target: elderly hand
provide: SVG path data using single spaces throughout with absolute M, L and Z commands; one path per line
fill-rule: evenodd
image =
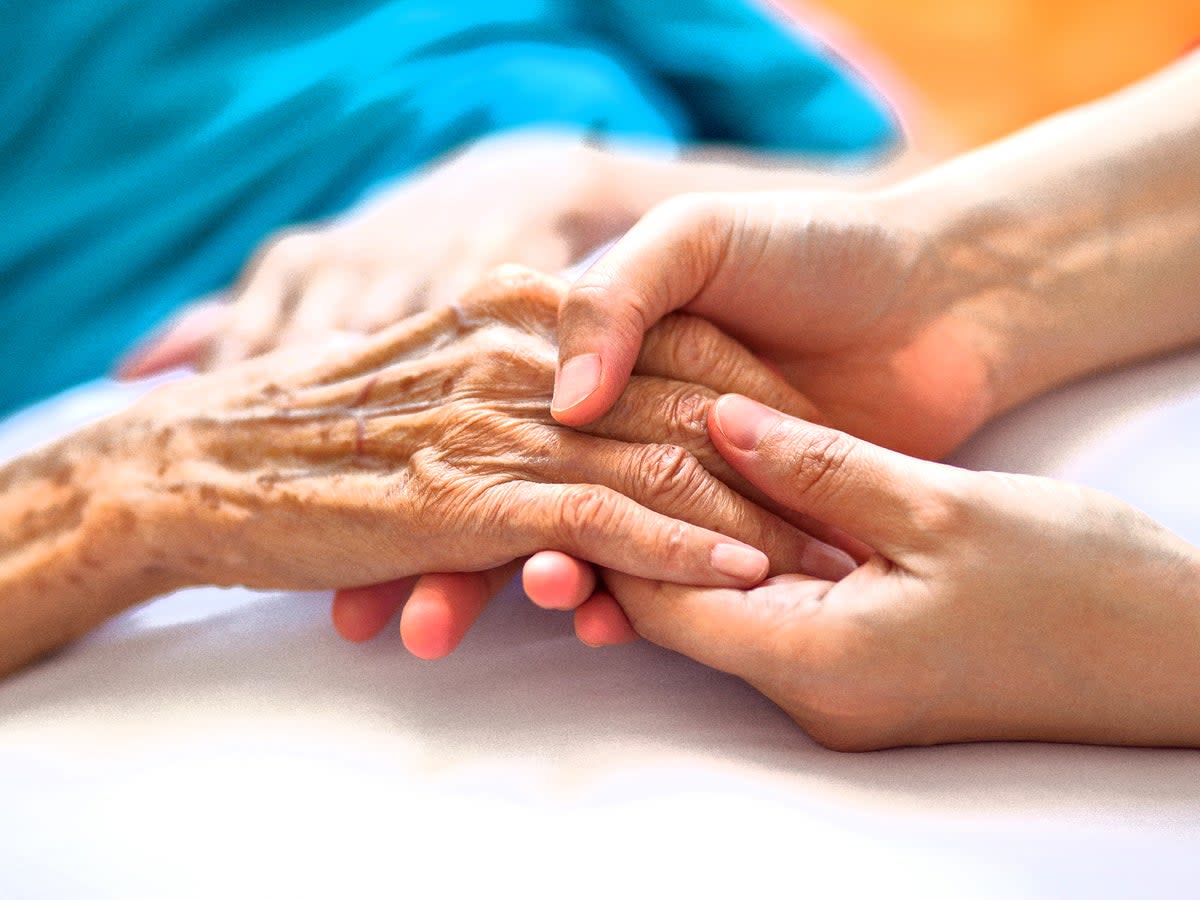
M 806 408 L 804 400 L 742 346 L 702 320 L 687 316 L 670 316 L 648 334 L 637 363 L 638 372 L 617 409 L 585 430 L 594 435 L 656 445 L 658 457 L 642 473 L 649 489 L 668 484 L 680 499 L 680 509 L 709 502 L 688 487 L 700 465 L 736 492 L 822 541 L 807 539 L 797 548 L 805 570 L 839 577 L 854 568 L 853 553 L 863 554 L 867 548 L 837 531 L 777 505 L 729 467 L 708 441 L 706 424 L 712 404 L 722 392 L 739 391 L 796 411 Z M 349 640 L 364 641 L 377 635 L 401 606 L 400 632 L 407 649 L 422 657 L 435 658 L 452 652 L 491 598 L 510 578 L 516 567 L 507 565 L 483 573 L 435 573 L 425 577 L 338 591 L 331 610 L 337 630 Z M 591 567 L 556 550 L 536 554 L 526 563 L 525 584 L 532 599 L 549 608 L 567 608 L 579 604 L 595 585 Z M 602 597 L 580 609 L 581 635 L 594 643 L 612 642 L 613 629 L 594 622 L 605 617 Z M 607 619 L 623 624 L 618 609 L 609 605 Z
M 838 583 L 794 574 L 776 577 L 748 591 L 696 589 L 607 572 L 606 581 L 638 631 L 655 642 L 742 678 L 787 710 L 816 740 L 833 748 L 858 750 L 900 745 L 995 739 L 1196 746 L 1200 739 L 1200 551 L 1111 496 L 1042 478 L 964 471 L 899 455 L 732 395 L 718 401 L 709 424 L 714 443 L 735 469 L 782 504 L 836 524 L 873 546 L 875 555 Z
M 416 318 L 312 362 L 310 353 L 278 354 L 234 369 L 166 386 L 132 409 L 129 417 L 153 438 L 144 480 L 130 487 L 159 548 L 187 549 L 163 562 L 184 582 L 304 589 L 377 583 L 423 572 L 491 569 L 548 546 L 630 573 L 688 583 L 747 585 L 776 570 L 840 568 L 840 556 L 732 490 L 679 448 L 663 444 L 662 408 L 692 396 L 693 386 L 658 377 L 638 377 L 629 399 L 593 437 L 554 424 L 548 415 L 554 356 L 554 323 L 563 285 L 525 270 L 503 270 L 454 306 Z
M 428 171 L 383 190 L 336 221 L 281 232 L 257 251 L 226 302 L 207 301 L 187 310 L 121 365 L 123 377 L 140 377 L 206 357 L 206 368 L 219 368 L 281 347 L 326 341 L 331 332 L 374 333 L 411 314 L 452 304 L 497 264 L 516 263 L 551 272 L 561 270 L 632 223 L 635 217 L 608 204 L 602 182 L 601 153 L 574 136 L 532 132 L 498 136 L 481 141 Z

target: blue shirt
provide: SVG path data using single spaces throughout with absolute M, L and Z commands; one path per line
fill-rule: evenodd
M 0 0 L 0 56 L 6 69 L 0 111 L 0 412 L 103 372 L 135 340 L 186 301 L 227 284 L 262 238 L 286 224 L 322 218 L 345 208 L 371 188 L 485 134 L 535 124 L 556 124 L 614 134 L 734 143 L 783 151 L 869 155 L 893 143 L 897 131 L 885 108 L 832 60 L 754 5 L 724 0 L 282 0 Z

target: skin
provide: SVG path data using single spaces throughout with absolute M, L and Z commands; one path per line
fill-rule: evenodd
M 1123 94 L 956 161 L 867 202 L 842 198 L 720 198 L 689 201 L 648 219 L 574 286 L 563 308 L 555 416 L 581 426 L 609 408 L 646 328 L 668 310 L 685 308 L 733 329 L 812 400 L 805 418 L 832 421 L 915 454 L 944 454 L 982 421 L 1057 384 L 1098 370 L 1200 343 L 1200 120 L 1189 100 L 1200 92 L 1200 60 L 1190 60 Z M 1034 740 L 1200 747 L 1200 552 L 1135 510 L 1104 494 L 1046 479 L 958 470 L 895 453 L 847 434 L 728 395 L 712 408 L 707 435 L 733 468 L 778 503 L 838 527 L 872 549 L 860 568 L 838 581 L 785 573 L 747 591 L 703 590 L 604 571 L 602 592 L 581 563 L 556 553 L 536 555 L 525 581 L 543 605 L 576 609 L 576 632 L 590 644 L 616 643 L 638 635 L 742 678 L 781 706 L 820 743 L 843 751 L 975 740 Z M 594 385 L 563 384 L 569 361 L 591 353 L 599 358 Z M 805 278 L 789 277 L 800 259 Z
M 1200 90 L 1200 59 L 1193 57 L 1108 100 L 1068 113 L 876 192 L 708 195 L 681 198 L 658 207 L 571 287 L 560 315 L 560 358 L 553 411 L 557 421 L 579 427 L 603 414 L 621 393 L 646 329 L 669 311 L 684 310 L 712 321 L 769 362 L 812 403 L 809 417 L 913 455 L 937 458 L 956 446 L 983 421 L 1057 385 L 1092 372 L 1188 346 L 1200 337 L 1200 306 L 1194 302 L 1200 256 L 1200 116 L 1191 100 Z
M 449 304 L 494 264 L 514 262 L 557 272 L 623 232 L 658 203 L 693 190 L 837 189 L 856 192 L 890 183 L 929 164 L 933 154 L 908 148 L 869 169 L 832 171 L 805 160 L 719 150 L 693 150 L 678 159 L 627 145 L 599 147 L 573 136 L 542 132 L 520 132 L 484 139 L 414 178 L 403 180 L 337 220 L 285 231 L 265 241 L 231 290 L 196 302 L 130 354 L 118 366 L 118 377 L 132 380 L 184 365 L 219 369 L 282 347 L 342 340 L 349 334 L 374 332 L 412 313 Z M 457 581 L 441 574 L 427 592 L 425 581 L 404 581 L 336 594 L 333 609 L 334 627 L 350 641 L 374 638 L 402 608 L 401 631 L 406 646 L 420 657 L 441 657 L 456 645 L 475 618 L 456 609 L 482 610 L 479 593 L 489 590 L 482 575 L 462 575 Z M 726 380 L 716 390 L 744 390 L 756 396 L 755 388 Z M 577 566 L 572 583 L 590 577 L 590 570 Z M 543 187 L 533 194 L 526 189 L 533 180 Z M 624 623 L 620 615 L 609 615 L 609 622 Z M 587 633 L 614 635 L 592 627 Z M 474 226 L 463 231 L 464 218 Z
M 206 298 L 189 308 L 121 362 L 119 374 L 133 379 L 184 364 L 218 368 L 283 347 L 323 342 L 331 332 L 373 333 L 410 314 L 451 304 L 497 264 L 517 263 L 548 272 L 561 271 L 621 234 L 658 203 L 689 191 L 824 188 L 862 190 L 891 182 L 926 165 L 929 155 L 908 150 L 867 170 L 825 171 L 806 160 L 712 150 L 691 151 L 680 159 L 620 144 L 602 148 L 573 135 L 531 131 L 489 137 L 453 154 L 421 174 L 389 186 L 336 220 L 289 229 L 266 239 L 228 294 Z
M 879 191 L 856 194 L 702 195 L 673 201 L 653 211 L 572 286 L 560 316 L 560 360 L 553 413 L 560 422 L 579 426 L 597 418 L 619 395 L 646 328 L 667 312 L 682 309 L 717 323 L 767 361 L 810 401 L 803 417 L 908 454 L 929 458 L 944 456 L 987 420 L 1058 385 L 1091 373 L 1200 344 L 1200 306 L 1194 299 L 1200 276 L 1200 115 L 1189 99 L 1200 93 L 1200 58 L 1192 57 L 1118 95 L 1068 113 Z M 556 580 L 568 593 L 541 601 L 559 607 L 585 601 L 581 563 L 558 560 Z M 632 627 L 620 624 L 610 597 L 597 597 L 614 642 L 636 637 Z
M 715 445 L 738 471 L 781 503 L 838 525 L 876 548 L 869 561 L 837 583 L 794 574 L 775 577 L 748 591 L 697 589 L 605 572 L 605 580 L 641 635 L 716 668 L 738 675 L 777 703 L 823 745 L 844 750 L 981 740 L 1033 740 L 1164 746 L 1200 746 L 1200 660 L 1194 635 L 1200 634 L 1200 551 L 1136 511 L 1106 494 L 1042 478 L 967 471 L 913 459 L 730 395 L 716 404 L 709 427 Z
M 603 416 L 624 389 L 648 327 L 674 309 L 701 316 L 738 338 L 805 397 L 805 407 L 788 411 L 915 457 L 940 458 L 994 416 L 1071 379 L 1200 343 L 1200 304 L 1195 303 L 1195 285 L 1200 282 L 1200 116 L 1192 99 L 1200 93 L 1200 58 L 1193 56 L 1126 91 L 1056 118 L 885 188 L 858 192 L 703 194 L 674 199 L 653 210 L 573 285 L 560 312 L 560 346 L 553 414 L 562 423 L 581 428 Z M 596 578 L 580 561 L 552 555 L 529 560 L 539 573 L 527 586 L 533 601 L 549 609 L 575 608 L 576 630 L 588 643 L 617 643 L 637 636 L 608 592 L 594 593 Z
M 312 351 L 283 352 L 216 373 L 164 386 L 127 411 L 0 467 L 0 672 L 9 672 L 78 636 L 123 609 L 175 588 L 201 583 L 301 590 L 383 583 L 398 589 L 415 574 L 449 569 L 479 571 L 485 599 L 514 560 L 547 546 L 640 575 L 691 583 L 746 585 L 774 572 L 804 569 L 836 574 L 849 567 L 845 557 L 734 491 L 678 446 L 634 439 L 655 430 L 665 403 L 705 416 L 716 392 L 667 377 L 655 365 L 608 424 L 587 435 L 558 426 L 548 414 L 555 355 L 555 318 L 565 285 L 527 270 L 503 269 L 455 305 L 315 357 Z M 448 613 L 450 626 L 472 619 L 471 606 L 460 595 Z M 788 403 L 789 388 L 765 372 L 776 402 Z M 697 329 L 721 338 L 710 325 L 676 320 L 666 329 Z M 420 633 L 428 608 L 408 611 Z M 436 598 L 440 582 L 426 579 L 426 595 Z M 441 652 L 434 635 L 425 646 L 428 654 Z

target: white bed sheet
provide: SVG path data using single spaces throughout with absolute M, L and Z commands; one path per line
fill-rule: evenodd
M 778 711 L 741 683 L 648 645 L 594 651 L 575 643 L 567 616 L 538 611 L 512 591 L 495 603 L 453 658 L 429 664 L 406 656 L 394 633 L 365 646 L 346 645 L 331 632 L 326 596 L 195 590 L 131 611 L 65 652 L 0 684 L 0 897 L 461 896 L 518 890 L 529 896 L 668 896 L 1193 897 L 1200 894 L 1200 752 L 990 743 L 845 756 L 816 747 Z M 1200 354 L 1190 354 L 1093 379 L 1042 399 L 993 424 L 955 457 L 963 465 L 1063 476 L 1110 490 L 1200 543 Z M 130 397 L 128 389 L 95 384 L 0 427 L 0 453 L 8 453 Z

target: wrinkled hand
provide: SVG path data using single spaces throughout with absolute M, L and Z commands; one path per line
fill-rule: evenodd
M 823 542 L 806 539 L 795 548 L 805 570 L 840 577 L 855 566 L 851 554 L 868 552 L 864 546 L 824 524 L 781 507 L 732 470 L 716 452 L 706 434 L 709 409 L 721 393 L 739 391 L 798 412 L 806 407 L 803 399 L 742 346 L 702 320 L 687 316 L 671 316 L 650 331 L 641 350 L 635 378 L 617 408 L 585 430 L 593 434 L 658 445 L 656 454 L 641 474 L 649 491 L 669 490 L 678 496 L 683 511 L 710 502 L 689 487 L 699 465 L 746 498 Z M 400 633 L 407 648 L 421 657 L 437 658 L 453 650 L 493 596 L 509 579 L 516 568 L 507 565 L 492 571 L 476 573 L 442 573 L 337 592 L 331 613 L 338 632 L 350 640 L 364 641 L 378 635 L 401 607 Z M 555 550 L 535 554 L 526 564 L 524 580 L 527 594 L 545 608 L 573 609 L 595 591 L 593 567 Z M 609 596 L 599 593 L 575 612 L 580 636 L 592 643 L 611 643 L 630 628 Z
M 651 212 L 571 287 L 560 316 L 560 363 L 553 413 L 562 423 L 581 426 L 605 412 L 621 393 L 647 328 L 669 312 L 681 309 L 711 321 L 769 362 L 812 403 L 805 416 L 888 447 L 924 457 L 938 457 L 949 451 L 981 424 L 989 412 L 987 345 L 982 323 L 970 310 L 971 292 L 921 211 L 888 201 L 888 194 L 797 193 L 694 195 L 667 202 Z
M 597 180 L 597 151 L 571 136 L 526 133 L 485 139 L 430 170 L 384 190 L 336 221 L 286 231 L 270 239 L 254 256 L 224 304 L 204 304 L 180 316 L 121 365 L 123 377 L 143 377 L 171 366 L 195 363 L 207 354 L 206 368 L 218 368 L 286 346 L 320 342 L 335 332 L 374 333 L 408 315 L 452 304 L 497 264 L 517 263 L 552 272 L 560 271 L 632 222 L 614 219 Z
M 818 741 L 834 748 L 859 750 L 899 745 L 995 739 L 1196 746 L 1200 739 L 1196 684 L 1200 684 L 1200 556 L 1196 549 L 1111 496 L 1047 479 L 960 470 L 903 456 L 826 428 L 791 418 L 739 397 L 720 398 L 709 428 L 717 448 L 742 475 L 782 503 L 838 525 L 876 548 L 872 558 L 837 583 L 796 575 L 778 576 L 749 591 L 694 589 L 606 572 L 609 586 L 642 636 L 740 677 L 780 705 Z
M 690 583 L 749 584 L 774 571 L 820 564 L 829 550 L 733 491 L 685 452 L 658 442 L 662 404 L 683 402 L 696 388 L 668 379 L 638 376 L 630 400 L 593 437 L 562 428 L 549 419 L 556 313 L 564 285 L 551 279 L 510 267 L 457 303 L 313 360 L 311 351 L 287 352 L 161 388 L 133 408 L 129 420 L 148 433 L 133 490 L 144 494 L 145 530 L 181 583 L 243 584 L 256 587 L 307 589 L 371 584 L 436 571 L 489 570 L 546 547 L 639 574 Z
M 961 259 L 929 210 L 897 201 L 887 192 L 844 193 L 692 194 L 654 209 L 571 287 L 560 315 L 560 361 L 554 403 L 554 417 L 567 424 L 582 425 L 605 413 L 621 393 L 648 328 L 672 310 L 682 309 L 715 323 L 773 366 L 809 403 L 799 412 L 805 417 L 914 455 L 937 458 L 955 447 L 993 412 L 988 320 L 974 304 L 985 292 L 973 267 L 986 253 Z M 591 568 L 557 553 L 535 556 L 526 567 L 525 586 L 533 601 L 547 608 L 575 609 L 576 631 L 587 644 L 613 643 L 636 638 L 612 597 L 597 587 Z

